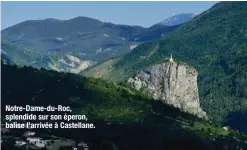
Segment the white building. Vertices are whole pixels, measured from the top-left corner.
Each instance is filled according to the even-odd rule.
[[[45,147],[47,143],[47,140],[42,140],[41,138],[37,137],[28,137],[27,140],[29,143],[34,145],[40,148]]]
[[[227,126],[223,127],[224,130],[227,131],[229,130]]]
[[[15,143],[16,146],[22,146],[26,144],[26,142],[21,140],[17,140]]]
[[[37,132],[31,131],[26,131],[24,134],[24,136],[34,136],[36,133]]]

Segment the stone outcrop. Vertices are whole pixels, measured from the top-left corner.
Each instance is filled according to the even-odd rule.
[[[128,79],[128,83],[138,90],[143,90],[151,96],[156,100],[160,100],[165,101],[165,103],[169,104],[175,107],[179,108],[184,111],[196,115],[201,118],[205,118],[206,114],[200,107],[198,91],[197,80],[198,73],[196,69],[186,64],[179,63],[175,62],[163,62],[165,63],[155,65],[149,68],[140,71],[132,78]]]

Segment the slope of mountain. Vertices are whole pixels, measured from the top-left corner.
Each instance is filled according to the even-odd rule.
[[[10,64],[12,63],[11,59],[9,59],[5,52],[1,50],[1,58],[5,63]]]
[[[197,15],[190,13],[181,13],[183,14],[179,14],[166,19],[158,23],[158,24],[163,25],[169,26],[173,26],[185,23],[189,21],[194,17]]]
[[[53,129],[48,135],[56,135],[67,138],[92,142],[92,145],[99,146],[96,150],[102,148],[102,145],[97,145],[97,142],[102,142],[107,141],[114,144],[118,149],[180,149],[186,147],[192,150],[201,149],[205,150],[214,149],[218,150],[227,148],[230,149],[246,149],[247,136],[243,134],[234,131],[217,128],[212,124],[188,114],[182,112],[178,109],[169,106],[159,101],[150,100],[125,84],[108,82],[100,79],[88,78],[82,77],[74,74],[60,73],[53,71],[39,70],[28,67],[21,68],[16,66],[11,66],[2,64],[2,92],[1,107],[2,116],[13,112],[5,112],[5,105],[30,105],[37,106],[58,105],[71,106],[73,114],[80,114],[87,115],[90,121],[95,124],[96,129]],[[33,115],[41,113],[39,112],[32,112]],[[58,114],[63,114],[66,112],[61,112]],[[10,137],[16,135],[7,135]],[[22,112],[14,112],[17,114]],[[3,119],[1,122],[5,122]]]
[[[152,40],[159,39],[163,37],[169,33],[172,32],[177,29],[180,25],[168,26],[160,24],[155,24],[157,25],[154,25],[150,27],[145,31],[139,35],[133,37],[135,38],[133,39],[132,40],[140,42],[144,42]]]
[[[61,72],[65,72],[78,73],[88,67],[96,63],[94,61],[86,60],[82,60],[77,57],[72,53],[68,53],[66,54],[53,52],[41,51],[37,51],[29,49],[19,46],[19,47],[12,43],[7,41],[2,41],[1,46],[3,47],[0,47],[6,51],[2,51],[2,58],[10,63],[15,64],[22,66],[32,66],[39,69],[44,68],[54,70]]]
[[[246,106],[246,101],[247,93],[246,89],[247,85],[246,75],[247,69],[247,27],[246,23],[247,19],[246,15],[247,9],[247,2],[221,2],[218,3],[208,10],[197,16],[190,21],[182,25],[177,29],[160,40],[156,40],[145,43],[139,46],[135,49],[122,57],[118,58],[118,60],[111,64],[111,69],[106,72],[106,78],[118,80],[125,80],[134,75],[139,70],[162,62],[172,53],[177,60],[180,60],[192,65],[199,71],[199,94],[202,108],[206,111],[210,118],[222,123],[229,112],[234,111]],[[98,75],[94,73],[98,71],[90,72],[93,69],[86,71],[93,75],[104,78],[104,74]],[[103,70],[103,68],[97,68]]]
[[[11,60],[12,60],[12,62],[19,65],[23,65],[27,64],[38,57],[40,54],[40,53],[30,49],[27,49],[23,47],[19,47],[7,41],[2,41],[1,44],[2,54],[3,54]]]

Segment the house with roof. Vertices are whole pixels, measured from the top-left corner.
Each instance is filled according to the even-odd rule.
[[[28,137],[27,140],[29,143],[35,145],[37,147],[42,148],[46,146],[48,141],[49,140],[43,140],[42,138],[38,137]]]
[[[31,131],[26,131],[24,134],[24,136],[34,136],[36,133],[37,132]]]

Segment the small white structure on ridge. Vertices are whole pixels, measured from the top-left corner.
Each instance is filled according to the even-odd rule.
[[[171,63],[174,62],[172,57],[172,53],[169,59],[170,64]]]

